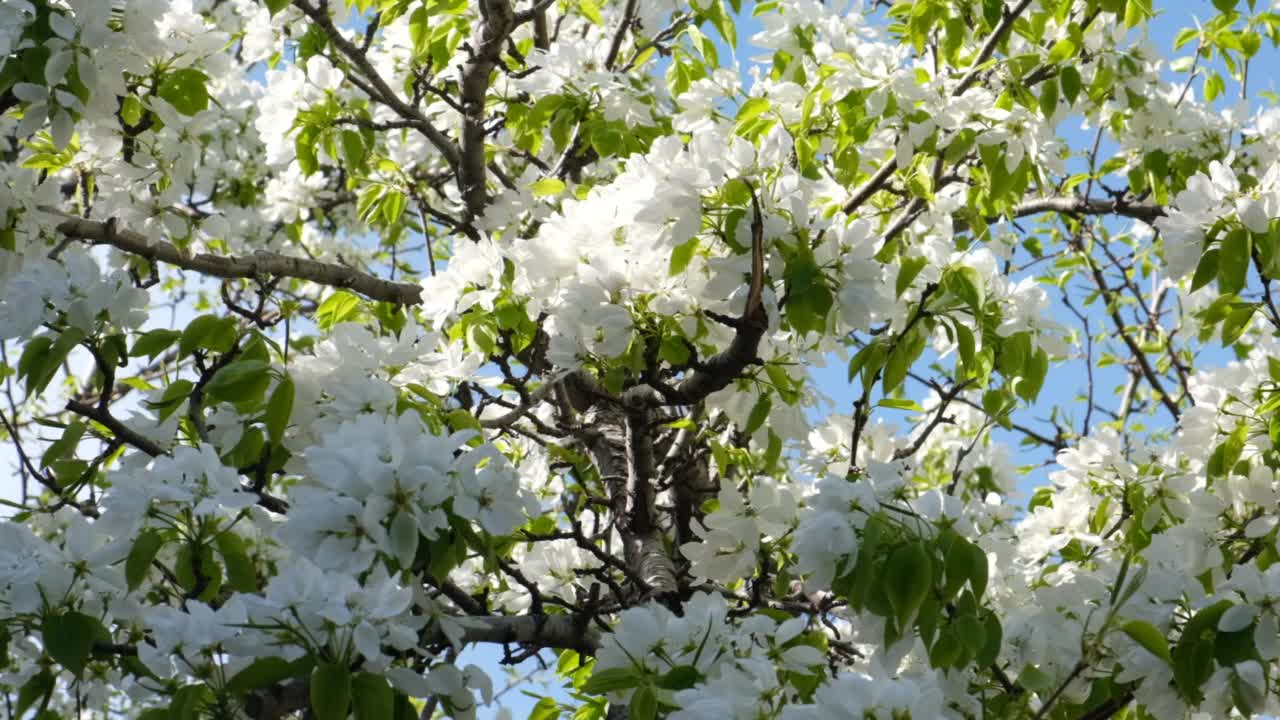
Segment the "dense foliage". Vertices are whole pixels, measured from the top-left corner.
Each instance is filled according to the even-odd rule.
[[[1227,0],[1162,46],[1151,37],[1152,0],[905,0],[856,6],[801,0],[4,0],[0,19],[0,319],[3,434],[19,480],[0,529],[0,684],[9,717],[342,718],[475,717],[500,689],[469,646],[490,643],[503,662],[546,661],[565,685],[536,704],[533,718],[816,719],[1223,717],[1279,711],[1280,318],[1270,284],[1280,273],[1280,110],[1250,95],[1250,64],[1280,43],[1280,12]]]

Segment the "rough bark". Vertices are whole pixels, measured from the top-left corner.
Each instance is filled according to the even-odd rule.
[[[246,256],[187,253],[168,242],[151,240],[137,232],[117,227],[113,221],[101,222],[73,217],[51,208],[40,208],[44,211],[68,217],[56,227],[66,237],[86,240],[96,244],[108,245],[154,262],[160,262],[214,277],[248,279],[276,276],[306,280],[326,286],[349,289],[368,298],[403,305],[421,304],[421,288],[418,284],[387,281],[351,267],[262,251]]]

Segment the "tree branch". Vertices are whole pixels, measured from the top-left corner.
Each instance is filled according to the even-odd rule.
[[[362,74],[376,94],[374,99],[385,104],[402,117],[413,122],[414,126],[442,155],[451,168],[457,169],[459,164],[459,149],[445,134],[435,127],[421,111],[405,102],[387,83],[369,61],[365,52],[344,37],[339,29],[334,25],[325,8],[315,6],[305,0],[294,0],[294,5],[323,31],[330,41]]]
[[[758,345],[768,327],[768,318],[763,306],[764,262],[763,216],[754,190],[752,194],[753,217],[751,225],[752,237],[752,268],[747,300],[741,317],[736,324],[735,336],[726,350],[710,358],[674,388],[662,392],[668,402],[674,404],[691,405],[722,389],[739,376],[746,367],[757,359]]]
[[[350,267],[268,252],[258,252],[250,256],[226,256],[207,253],[190,254],[165,241],[152,242],[139,233],[124,229],[117,229],[111,220],[105,223],[78,218],[50,207],[40,207],[42,211],[68,218],[57,226],[57,230],[67,236],[113,247],[155,262],[160,262],[214,277],[250,279],[266,276],[278,276],[306,280],[326,286],[349,289],[371,299],[402,305],[416,305],[421,303],[421,288],[415,284],[388,281]]]
[[[488,202],[486,186],[486,161],[484,147],[486,131],[484,126],[486,97],[490,84],[490,77],[499,60],[506,38],[516,26],[517,19],[508,0],[478,0],[481,21],[476,25],[471,40],[471,56],[464,66],[461,75],[461,102],[463,118],[461,151],[457,167],[459,184],[466,210],[462,225],[468,228],[482,213]],[[472,240],[478,239],[471,230]]]

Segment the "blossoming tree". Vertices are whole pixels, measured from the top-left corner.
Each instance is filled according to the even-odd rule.
[[[1271,281],[1280,275],[1280,110],[1250,105],[1250,62],[1280,41],[1280,13],[1226,0],[1163,49],[1147,37],[1151,0],[905,0],[852,8],[806,0],[6,0],[0,8],[0,305],[5,439],[21,486],[0,526],[0,690],[8,717],[341,718],[475,717],[495,692],[487,668],[467,661],[478,643],[509,664],[535,658],[557,669],[565,688],[537,702],[534,718],[1161,718],[1245,716],[1279,710],[1280,341]],[[1048,481],[1019,501],[1019,478],[1046,464]]]

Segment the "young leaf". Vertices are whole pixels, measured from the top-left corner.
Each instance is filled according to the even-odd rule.
[[[635,687],[639,680],[634,670],[627,667],[616,667],[596,671],[584,685],[582,691],[589,694],[604,694]]]
[[[210,98],[207,87],[208,77],[202,72],[193,68],[184,68],[173,72],[166,76],[157,90],[157,94],[184,115],[191,116],[207,108]]]
[[[923,257],[912,257],[902,260],[895,283],[895,292],[897,297],[901,297],[904,292],[910,287],[912,282],[919,274],[923,269],[927,263],[927,259]]]
[[[147,529],[142,532],[135,541],[126,559],[125,576],[130,591],[135,590],[140,586],[163,543],[163,539],[159,532],[153,529]]]
[[[1221,242],[1218,260],[1218,274],[1219,288],[1222,293],[1238,294],[1246,285],[1251,255],[1251,237],[1249,232],[1243,228],[1237,228],[1227,233]]]
[[[351,697],[352,683],[351,675],[345,664],[331,662],[318,665],[312,673],[310,685],[310,700],[311,708],[318,720],[346,720]]]
[[[638,720],[654,720],[657,715],[657,699],[652,687],[647,685],[639,688],[632,696],[629,708],[629,717]]]
[[[772,398],[770,394],[766,393],[761,393],[750,411],[746,428],[743,430],[749,435],[755,433],[766,421],[772,408]]]
[[[256,592],[258,588],[257,576],[253,561],[249,556],[242,539],[238,535],[226,530],[218,535],[216,541],[219,552],[222,556],[226,567],[226,575],[231,587],[240,592],[249,593]]]
[[[892,552],[885,567],[884,584],[899,627],[906,627],[920,606],[933,583],[932,559],[921,541],[913,541],[902,544]]]
[[[92,654],[92,648],[102,626],[98,620],[82,613],[71,611],[60,614],[51,614],[45,617],[42,627],[42,640],[47,654],[56,662],[74,675],[79,676],[87,665]]]
[[[392,717],[394,710],[394,692],[384,676],[369,672],[362,672],[355,676],[352,685],[355,720],[381,720]]]
[[[264,418],[269,437],[273,445],[280,445],[284,433],[288,426],[294,403],[295,389],[291,377],[286,374],[280,380],[267,401]]]
[[[180,331],[167,329],[156,329],[143,334],[135,342],[129,353],[130,357],[139,357],[146,356],[149,360],[153,360],[165,351],[183,335]]]
[[[1140,620],[1131,620],[1121,627],[1122,631],[1150,653],[1168,662],[1172,661],[1168,643],[1164,635],[1148,622]]]
[[[237,403],[242,401],[259,399],[269,384],[268,363],[257,360],[239,360],[221,368],[204,387],[205,394],[213,400]]]
[[[279,657],[263,657],[252,662],[229,680],[226,688],[231,692],[239,694],[267,687],[295,676],[296,670],[295,665]]]

